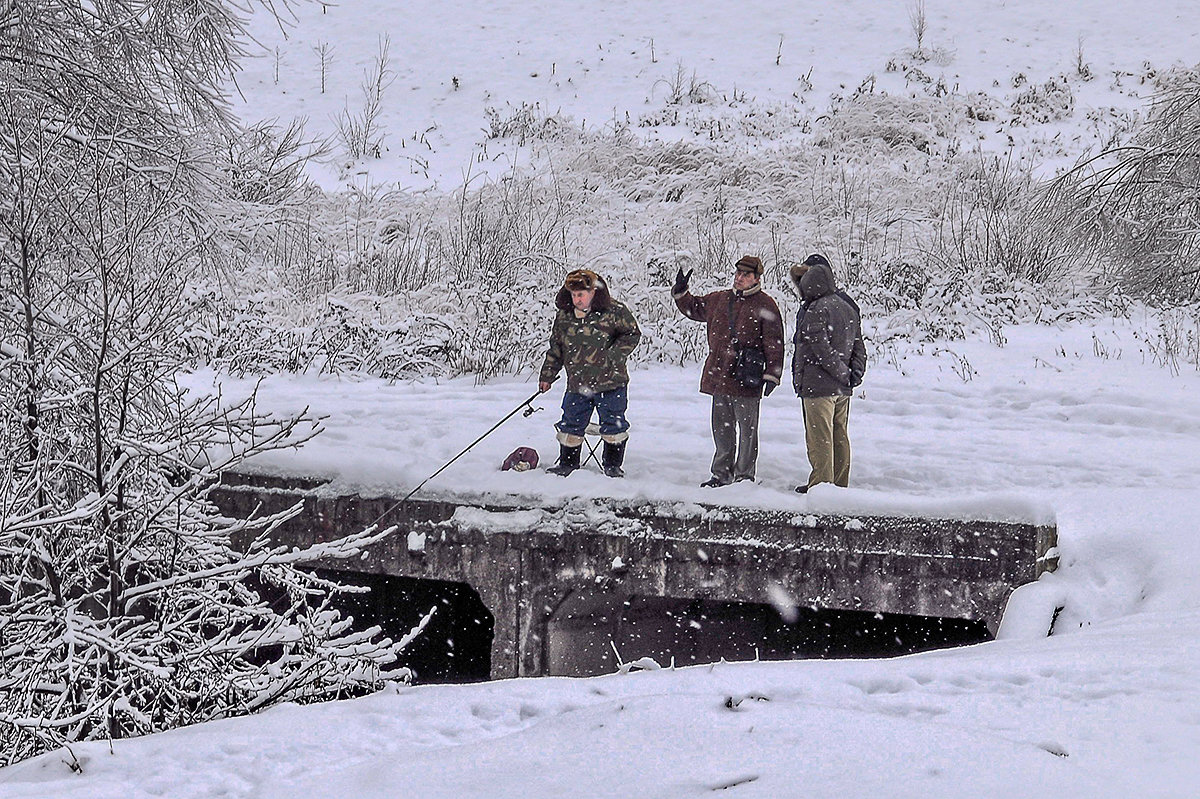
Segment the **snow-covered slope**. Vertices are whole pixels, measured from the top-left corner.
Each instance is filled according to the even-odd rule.
[[[641,136],[673,138],[686,134],[658,124],[672,94],[684,97],[682,113],[744,113],[751,107],[800,106],[813,117],[827,109],[831,94],[846,95],[867,81],[891,93],[922,92],[939,82],[956,94],[985,93],[996,101],[996,119],[975,131],[991,149],[1050,142],[1042,154],[1064,156],[1094,143],[1115,115],[1137,110],[1151,91],[1147,78],[1174,65],[1193,65],[1200,48],[1200,11],[1187,0],[1164,0],[1157,3],[1013,0],[791,3],[774,0],[667,2],[616,0],[601,2],[414,0],[398,5],[370,0],[346,0],[335,5],[301,4],[292,27],[283,29],[260,13],[254,24],[263,55],[249,63],[237,83],[245,99],[236,106],[246,120],[306,118],[310,134],[336,138],[338,116],[362,113],[364,75],[374,74],[382,40],[388,42],[388,79],[378,119],[385,149],[381,158],[352,161],[336,143],[329,164],[314,172],[330,187],[346,181],[450,190],[470,174],[503,170],[521,151],[487,138],[489,107],[504,117],[525,106],[562,114],[593,129],[627,123]],[[1063,75],[1069,80],[1076,106],[1068,119],[1011,126],[1009,106],[1023,93]],[[914,18],[923,7],[926,26],[918,56]],[[700,109],[686,100],[707,99]]]

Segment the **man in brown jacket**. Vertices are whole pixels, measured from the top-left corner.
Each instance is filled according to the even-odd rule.
[[[678,271],[672,295],[680,311],[688,318],[706,323],[709,352],[702,372],[700,392],[712,396],[712,431],[715,447],[710,479],[700,485],[704,487],[717,487],[744,480],[754,481],[758,448],[758,429],[760,398],[770,394],[779,384],[782,376],[784,347],[782,318],[776,302],[761,290],[762,263],[759,258],[747,255],[736,262],[732,289],[712,292],[700,297],[692,296],[687,287],[692,272]],[[753,363],[756,357],[760,365],[758,373],[747,376],[754,368],[738,368],[739,361]],[[744,350],[750,351],[752,357],[738,354]]]

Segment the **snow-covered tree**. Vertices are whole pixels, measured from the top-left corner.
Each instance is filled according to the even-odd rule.
[[[1130,143],[1107,150],[1056,181],[1049,195],[1048,205],[1065,219],[1075,235],[1068,241],[1077,256],[1097,263],[1101,273],[1133,294],[1154,300],[1187,301],[1200,297],[1200,74],[1194,70],[1181,70],[1166,74],[1150,108],[1147,122]]]
[[[219,219],[227,211],[229,179],[219,173],[216,142],[235,138],[219,89],[238,56],[243,24],[232,6],[218,1],[168,0],[150,5],[123,0],[0,2],[0,361],[0,763],[70,741],[138,734],[266,706],[274,701],[333,696],[380,683],[401,645],[350,630],[328,605],[333,586],[303,571],[301,563],[353,555],[388,533],[374,530],[298,552],[270,544],[269,536],[283,516],[243,522],[222,518],[206,496],[222,473],[258,451],[300,444],[316,430],[306,418],[271,418],[256,412],[253,394],[237,400],[191,395],[176,382],[209,303],[205,277],[225,246]]]

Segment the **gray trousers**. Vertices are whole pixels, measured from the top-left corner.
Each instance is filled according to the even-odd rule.
[[[715,445],[715,452],[711,469],[713,477],[725,483],[754,479],[758,449],[758,430],[760,403],[760,397],[741,397],[725,395],[712,395],[712,432]]]

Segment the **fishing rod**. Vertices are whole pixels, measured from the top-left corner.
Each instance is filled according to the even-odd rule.
[[[524,408],[524,416],[528,417],[540,409],[532,407],[532,402],[542,393],[540,389],[522,402],[497,422],[488,430],[423,481],[402,498],[390,506],[373,522],[372,526],[376,525],[389,514],[409,499],[424,486],[483,440],[514,415]]]

